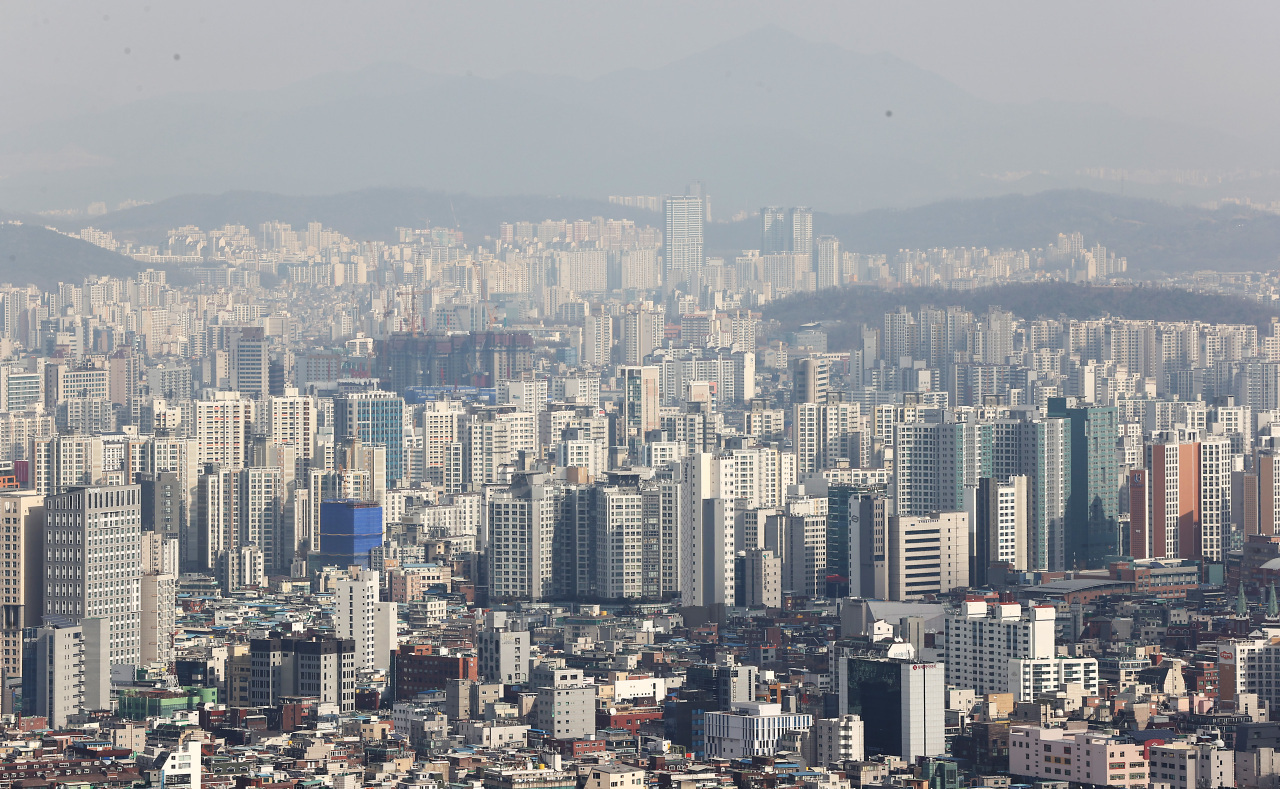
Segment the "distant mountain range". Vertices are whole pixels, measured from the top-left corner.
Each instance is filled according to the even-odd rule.
[[[1280,262],[1280,216],[1236,206],[1213,210],[1079,190],[965,200],[952,200],[910,209],[884,209],[856,214],[817,213],[814,220],[815,233],[839,236],[846,249],[857,252],[891,254],[899,249],[961,246],[1035,248],[1053,244],[1059,232],[1082,232],[1088,245],[1099,243],[1128,258],[1131,271],[1138,276],[1203,269],[1236,270],[1271,270]],[[357,240],[393,240],[395,227],[457,226],[471,245],[496,234],[502,221],[609,217],[662,226],[661,215],[596,200],[555,197],[482,197],[407,189],[371,189],[320,197],[304,197],[245,192],[182,196],[93,218],[92,224],[136,243],[163,243],[170,229],[191,224],[210,230],[231,223],[255,228],[266,220],[283,220],[298,228],[317,220]],[[706,225],[707,254],[731,255],[760,246],[759,218]],[[78,230],[88,221],[63,221],[64,230]]]
[[[482,195],[536,193],[591,195],[679,193],[690,180],[703,180],[716,207],[790,203],[842,212],[1100,183],[1079,173],[1088,168],[1126,168],[1133,171],[1250,169],[1264,173],[1262,191],[1277,157],[1270,149],[1211,131],[1130,116],[1110,107],[1056,103],[1000,104],[980,100],[940,77],[890,56],[858,54],[770,27],[654,70],[628,70],[591,80],[518,74],[496,79],[431,74],[392,64],[320,77],[280,90],[167,96],[59,122],[32,126],[0,136],[0,207],[24,211],[239,189],[316,195],[392,185]],[[1211,187],[1129,185],[1129,192],[1186,200],[1204,200]]]
[[[1280,264],[1280,215],[1231,205],[1213,210],[1192,206],[1180,206],[1154,200],[1129,198],[1085,190],[1057,190],[1028,195],[1012,194],[994,198],[945,201],[916,208],[896,210],[884,209],[854,214],[815,214],[814,233],[838,236],[846,249],[857,252],[891,254],[900,249],[966,246],[1023,249],[1044,247],[1056,241],[1057,233],[1081,231],[1088,247],[1100,242],[1116,254],[1128,258],[1131,273],[1139,276],[1200,270],[1273,270]],[[758,223],[739,223],[730,225],[711,225],[708,246],[722,250],[759,247]]]
[[[485,236],[497,236],[501,222],[588,218],[596,216],[617,219],[629,218],[643,224],[660,226],[663,220],[655,213],[592,199],[530,196],[481,197],[405,188],[380,188],[316,197],[240,191],[214,195],[185,195],[106,214],[89,220],[62,220],[52,224],[73,231],[89,224],[136,243],[163,243],[171,229],[191,224],[206,229],[219,228],[227,224],[240,224],[256,230],[260,223],[277,219],[300,229],[315,220],[356,240],[395,240],[395,227],[455,227],[463,231],[468,244],[480,243]]]
[[[1129,260],[1132,275],[1142,277],[1196,270],[1274,270],[1280,263],[1280,216],[1241,207],[1212,210],[1079,190],[940,202],[916,208],[846,214],[816,213],[815,233],[837,235],[849,251],[891,254],[902,248],[973,246],[993,248],[1035,248],[1054,243],[1059,232],[1083,232],[1087,244],[1101,243]],[[591,199],[540,196],[486,197],[411,189],[371,189],[316,198],[253,192],[181,196],[84,220],[49,222],[69,232],[91,224],[137,244],[163,244],[170,230],[187,224],[209,229],[237,223],[256,229],[263,221],[282,220],[299,229],[316,220],[357,240],[394,240],[394,227],[457,226],[473,246],[496,234],[502,221],[609,217],[662,226],[659,214]],[[126,275],[141,268],[133,260],[47,229],[39,217],[23,217],[26,225],[0,225],[0,281],[53,285],[60,281],[76,282],[92,274]],[[730,256],[760,246],[759,217],[745,221],[707,224],[705,248],[709,254]]]

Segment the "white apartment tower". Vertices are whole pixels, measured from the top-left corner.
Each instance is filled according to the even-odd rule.
[[[1032,606],[1025,609],[1018,603],[989,604],[982,600],[970,600],[965,602],[959,612],[945,616],[944,647],[946,658],[946,680],[948,685],[971,688],[978,694],[1015,692],[1010,686],[1009,660],[1052,659],[1055,654],[1055,609],[1051,606]]]
[[[734,584],[734,500],[737,494],[731,457],[700,453],[685,458],[681,464],[679,546],[680,592],[685,606],[707,606],[730,603]]]
[[[705,215],[705,205],[702,196],[674,196],[666,198],[665,205],[664,269],[668,279],[673,282],[684,280],[690,274],[701,270],[704,264],[703,249],[703,226]]]
[[[396,648],[397,603],[380,602],[380,573],[375,570],[361,570],[355,578],[341,578],[335,585],[333,619],[335,630],[339,638],[353,640],[356,646],[355,665],[357,669],[374,670],[388,670],[390,663],[390,651]]]
[[[553,540],[560,511],[562,497],[546,475],[520,475],[510,489],[493,492],[489,502],[489,532],[487,554],[489,562],[490,596],[496,599],[522,599],[539,602],[553,593]]]
[[[226,468],[237,469],[245,466],[249,450],[256,402],[235,392],[211,392],[211,399],[194,401],[195,423],[194,437],[197,442],[197,462],[201,464],[216,463]]]
[[[297,453],[298,467],[309,466],[315,454],[317,428],[319,416],[315,397],[298,394],[296,389],[289,389],[284,396],[274,396],[269,399],[270,443],[294,447]]]

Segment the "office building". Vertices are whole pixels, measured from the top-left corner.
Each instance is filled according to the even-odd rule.
[[[728,710],[734,703],[754,701],[759,670],[757,666],[739,664],[731,653],[717,653],[715,663],[703,663],[691,665],[686,672],[684,688],[704,694],[708,701],[707,709]]]
[[[86,627],[86,654],[105,654],[112,665],[138,665],[141,659],[141,488],[137,485],[124,486],[75,488],[46,498],[44,540],[46,558],[44,572],[45,600],[43,613],[78,620],[99,618],[110,623],[106,633]],[[105,645],[94,642],[101,634],[109,640]],[[91,697],[91,708],[100,708]]]
[[[270,344],[261,326],[246,326],[233,329],[229,338],[229,351],[231,366],[231,388],[255,400],[261,400],[269,395]]]
[[[734,702],[729,711],[708,712],[705,717],[707,758],[747,759],[757,756],[773,756],[778,749],[783,735],[794,730],[807,730],[814,724],[812,715],[805,714],[783,713],[781,703],[751,702]]]
[[[893,503],[882,488],[858,488],[850,486],[830,486],[828,490],[829,521],[828,528],[828,570],[847,579],[849,595],[869,599],[883,599],[888,595],[887,554],[886,536]]]
[[[1119,472],[1116,453],[1117,431],[1117,412],[1114,406],[1089,406],[1069,408],[1065,398],[1049,398],[1047,416],[1066,419],[1070,423],[1071,437],[1070,487],[1065,518],[1065,554],[1064,569],[1094,568],[1103,566],[1107,558],[1120,554],[1120,537],[1118,528]]]
[[[889,519],[886,534],[886,556],[885,565],[887,600],[906,600],[928,595],[942,595],[954,589],[969,586],[969,526],[967,512],[943,512],[930,516],[894,516]]]
[[[945,668],[943,664],[857,655],[844,648],[836,656],[834,678],[839,696],[840,715],[853,714],[866,721],[875,721],[874,725],[865,728],[865,748],[867,753],[898,756],[913,762],[921,757],[945,755],[944,719],[937,712],[945,708]]]
[[[622,409],[618,417],[618,435],[615,444],[630,446],[643,441],[648,433],[661,427],[659,409],[661,404],[660,371],[657,366],[620,366],[617,371],[623,395]]]
[[[250,641],[249,656],[252,669],[249,697],[253,706],[275,706],[283,696],[311,696],[323,703],[334,704],[344,713],[355,709],[356,648],[354,642],[329,636],[314,635],[307,637],[274,636],[267,638],[255,638]]]

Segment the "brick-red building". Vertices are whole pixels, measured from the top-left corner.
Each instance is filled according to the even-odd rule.
[[[655,707],[613,708],[606,710],[598,710],[596,714],[596,729],[625,729],[634,735],[638,734],[640,726],[646,721],[655,720],[661,720],[663,716],[662,707]]]
[[[396,700],[410,700],[420,692],[445,689],[450,679],[479,680],[476,656],[441,655],[435,653],[435,646],[427,644],[403,645],[391,654],[391,678],[394,683],[393,696]]]

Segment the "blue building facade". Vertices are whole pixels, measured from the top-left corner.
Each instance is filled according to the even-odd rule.
[[[320,520],[319,554],[312,554],[311,569],[327,566],[347,567],[354,564],[367,569],[370,565],[370,551],[383,543],[383,528],[382,507],[374,503],[345,500],[329,500],[321,503]]]

